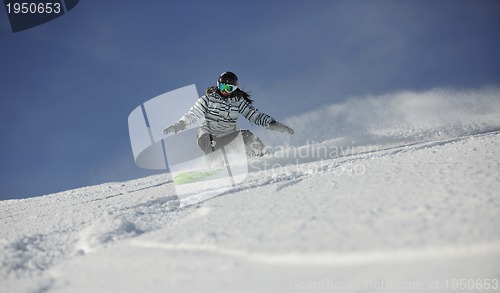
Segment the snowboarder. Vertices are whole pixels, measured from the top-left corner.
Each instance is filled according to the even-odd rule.
[[[239,130],[236,124],[238,115],[241,114],[252,123],[273,130],[292,134],[295,132],[290,127],[278,122],[272,117],[257,110],[252,104],[253,101],[248,93],[238,88],[238,77],[232,72],[224,72],[218,77],[217,86],[208,87],[205,94],[199,98],[187,113],[181,117],[179,121],[171,125],[164,129],[164,135],[172,132],[176,133],[195,123],[199,119],[204,117],[205,119],[200,128],[197,135],[198,144],[205,154],[209,154],[228,144],[241,133],[248,154],[253,155],[262,155],[265,146],[258,137],[248,130]]]

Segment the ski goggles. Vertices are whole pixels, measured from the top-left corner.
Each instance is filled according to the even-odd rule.
[[[237,89],[237,85],[235,85],[224,83],[219,82],[218,85],[220,91],[225,91],[229,93],[231,93]]]

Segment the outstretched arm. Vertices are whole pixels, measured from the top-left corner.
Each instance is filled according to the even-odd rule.
[[[268,115],[261,112],[254,108],[250,102],[246,101],[240,105],[239,111],[242,115],[251,122],[257,125],[259,125],[272,130],[283,132],[287,132],[293,135],[294,131],[291,128],[281,123],[276,121],[275,119]]]
[[[196,103],[192,106],[188,112],[179,119],[179,121],[171,125],[164,129],[164,135],[172,132],[176,133],[182,130],[195,123],[201,118],[202,118],[207,110],[208,100],[205,95],[198,99]]]

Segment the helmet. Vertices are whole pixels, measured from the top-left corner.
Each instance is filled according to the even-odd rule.
[[[235,73],[227,71],[227,72],[222,73],[219,77],[218,82],[218,84],[221,83],[229,84],[237,86],[238,84],[238,79]]]

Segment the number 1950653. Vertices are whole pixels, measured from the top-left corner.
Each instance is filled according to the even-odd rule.
[[[15,14],[53,14],[51,13],[58,14],[62,12],[61,3],[55,2],[56,3],[48,2],[43,3],[10,3],[6,4],[8,14],[14,13]]]

